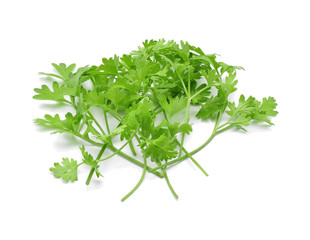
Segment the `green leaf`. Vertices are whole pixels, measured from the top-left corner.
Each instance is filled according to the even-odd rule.
[[[230,74],[225,78],[225,82],[223,83],[224,82],[219,83],[221,88],[226,96],[230,95],[232,93],[237,90],[236,86],[238,82],[238,80],[235,80],[236,76],[236,72],[232,73],[228,73]]]
[[[127,133],[134,131],[132,130],[137,130],[141,129],[141,134],[145,137],[147,138],[152,133],[154,126],[154,109],[151,101],[147,98],[143,98],[139,103],[135,104],[130,108],[128,109],[124,118],[122,122],[123,125],[126,125]],[[128,137],[132,134],[123,134],[122,138],[123,137],[126,137],[128,140]]]
[[[267,98],[263,98],[263,99],[262,103],[260,103],[256,104],[256,110],[254,114],[252,115],[252,119],[258,121],[262,121],[268,123],[269,125],[273,125],[273,124],[270,119],[270,117],[273,117],[277,115],[278,113],[275,109],[277,105],[277,104],[274,98],[273,97],[269,97]]]
[[[56,178],[61,178],[66,182],[70,181],[73,182],[78,180],[77,173],[77,167],[78,167],[77,163],[78,162],[73,159],[69,160],[68,158],[63,158],[61,164],[57,163],[54,163],[54,167],[50,168],[50,170]]]
[[[69,74],[73,71],[76,66],[76,64],[72,64],[67,67],[66,64],[62,63],[58,64],[52,63],[52,65],[60,75],[64,81],[68,80],[69,76]]]
[[[83,163],[95,169],[96,175],[99,178],[101,176],[103,177],[99,171],[98,169],[99,167],[98,162],[99,164],[99,160],[94,159],[92,155],[88,153],[85,149],[85,147],[83,144],[80,148],[83,158]]]
[[[163,95],[159,95],[158,98],[161,106],[169,115],[171,117],[185,108],[186,108],[187,101],[185,97],[179,97],[171,98],[173,97],[168,97],[168,99],[164,96]]]
[[[179,133],[184,133],[189,135],[192,130],[192,126],[190,124],[186,123],[184,123],[180,125],[180,123],[178,122],[174,122],[172,125],[171,122],[168,126],[169,131],[172,136],[174,136]]]
[[[75,96],[75,92],[71,89],[64,86],[59,87],[59,85],[57,82],[53,82],[52,89],[53,87],[53,91],[50,90],[47,85],[42,85],[41,88],[42,89],[36,88],[34,90],[37,94],[32,97],[37,100],[52,100],[62,102],[66,101],[65,96]]]
[[[220,69],[222,76],[224,72],[228,72],[230,74],[234,73],[237,70],[244,70],[244,68],[240,66],[235,66],[229,65],[227,64],[222,62],[218,62],[218,63],[221,68],[221,71]]]
[[[206,101],[205,104],[203,104],[196,116],[196,117],[201,119],[204,120],[210,119],[214,119],[219,112],[224,110],[226,107],[227,103],[227,99],[221,88],[218,91],[217,95],[215,97],[213,96]]]
[[[56,114],[54,117],[50,115],[46,114],[43,119],[39,119],[39,118],[34,120],[35,123],[41,126],[50,129],[55,130],[57,130],[51,133],[60,133],[67,132],[72,134],[76,134],[81,118],[81,116],[77,115],[73,116],[70,112],[65,115],[65,119],[63,120],[60,119],[59,114]]]
[[[145,157],[150,157],[152,162],[158,162],[158,163],[162,161],[171,159],[176,157],[177,155],[177,151],[175,150],[177,143],[176,144],[175,138],[169,138],[165,135],[164,134],[155,139],[149,139],[145,141],[141,144],[142,149],[143,147],[143,152]]]
[[[71,72],[69,73],[67,78],[65,79],[64,80],[66,86],[73,89],[75,91],[77,90],[77,86],[83,81],[80,81],[81,76],[87,71],[91,68],[87,66],[85,66],[80,68],[75,72],[77,73],[72,74]]]
[[[247,99],[245,99],[244,95],[240,95],[238,106],[235,106],[235,103],[228,103],[229,110],[225,111],[231,118],[229,123],[238,127],[244,126],[248,126],[252,120],[260,122],[265,122],[272,126],[272,123],[269,118],[277,115],[277,111],[275,109],[277,105],[274,98],[270,97],[268,98],[263,98],[262,103],[257,100],[251,96]]]
[[[126,125],[122,125],[120,126],[119,126],[111,131],[110,134],[102,135],[97,135],[96,137],[99,139],[103,140],[104,142],[112,144],[112,138],[123,133],[125,130],[126,132],[127,127]]]
[[[103,65],[100,66],[100,70],[103,70],[104,73],[110,75],[118,75],[119,61],[119,57],[115,55],[114,58],[108,58],[110,59],[104,58],[102,59]]]
[[[119,87],[113,87],[109,89],[106,94],[105,97],[113,103],[116,109],[120,108],[118,107],[120,106],[126,108],[127,106],[126,107],[127,100],[126,102],[127,95],[124,89]]]

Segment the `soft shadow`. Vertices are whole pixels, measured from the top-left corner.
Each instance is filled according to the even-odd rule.
[[[56,102],[52,103],[47,103],[39,104],[39,109],[43,109],[54,110],[59,108],[68,107],[68,104],[59,102]]]
[[[252,121],[254,122],[251,122],[250,126],[246,127],[247,132],[245,133],[252,133],[264,131],[271,131],[273,126],[274,125],[268,125],[268,124],[256,121]]]
[[[57,141],[54,146],[60,149],[66,149],[76,147],[81,145],[81,141],[74,136],[67,134],[63,134],[61,141]]]
[[[98,190],[103,188],[104,186],[104,182],[102,178],[96,179],[98,178],[94,178],[96,177],[94,176],[91,181],[89,185],[86,185],[85,183],[86,191]]]

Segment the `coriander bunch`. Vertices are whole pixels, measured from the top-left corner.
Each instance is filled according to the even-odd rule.
[[[73,159],[63,158],[61,163],[56,162],[50,170],[56,178],[62,178],[65,182],[78,180],[78,167],[84,164],[89,166],[90,172],[85,184],[89,184],[94,174],[99,178],[104,170],[99,170],[101,161],[111,160],[118,155],[143,168],[140,180],[128,194],[123,197],[122,201],[129,197],[141,184],[147,172],[165,179],[173,195],[178,198],[168,178],[167,168],[189,158],[207,177],[206,172],[192,156],[205,147],[215,136],[232,128],[244,131],[247,126],[254,122],[263,122],[272,126],[270,118],[278,115],[275,109],[277,105],[273,97],[264,98],[260,101],[251,96],[247,98],[242,94],[237,102],[230,102],[228,98],[237,88],[236,70],[244,70],[239,66],[233,66],[216,60],[216,54],[206,54],[199,48],[182,41],[178,45],[175,41],[155,40],[146,40],[141,47],[131,53],[102,59],[102,63],[98,66],[86,66],[76,69],[76,65],[72,64],[68,66],[63,63],[58,64],[52,63],[56,73],[39,73],[53,78],[51,86],[44,85],[33,90],[37,93],[33,98],[39,100],[48,100],[71,106],[72,110],[62,117],[58,114],[45,116],[34,120],[36,124],[49,129],[54,133],[61,133],[70,134],[80,139],[84,142],[98,147],[98,154],[95,158],[81,144],[80,149],[82,158],[79,162]],[[192,132],[191,118],[197,118],[203,121],[215,121],[212,133],[201,146],[191,152],[187,151],[184,145],[186,136]],[[183,122],[175,121],[173,116],[182,111],[185,112]],[[100,110],[104,120],[97,119],[92,112],[96,109]],[[189,115],[191,106],[199,107],[198,113],[194,116]],[[133,155],[130,156],[123,151],[128,145]],[[137,159],[137,150],[142,152],[143,159]],[[116,127],[111,128],[111,118],[117,122]],[[115,147],[115,140],[123,143],[121,147]],[[223,122],[222,118],[223,114],[228,115],[228,120]],[[105,149],[110,149],[113,154],[105,155]],[[151,168],[151,162],[156,165]]]

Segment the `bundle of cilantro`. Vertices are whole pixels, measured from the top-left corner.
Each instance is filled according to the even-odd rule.
[[[243,130],[252,122],[264,122],[269,125],[273,125],[269,118],[277,115],[275,99],[271,97],[263,98],[261,102],[252,97],[240,96],[238,103],[230,102],[227,97],[237,89],[236,71],[244,68],[237,66],[232,66],[216,60],[216,54],[206,54],[199,48],[182,41],[178,44],[173,41],[158,40],[143,41],[143,46],[132,52],[121,57],[103,58],[101,66],[87,66],[77,69],[74,73],[75,63],[67,66],[63,63],[53,65],[57,73],[40,73],[53,78],[51,87],[44,85],[33,90],[37,93],[33,98],[39,100],[50,100],[72,106],[72,112],[68,112],[64,117],[47,115],[40,119],[35,119],[35,123],[52,130],[56,133],[65,133],[70,134],[100,148],[98,155],[94,157],[86,151],[85,146],[80,147],[82,158],[79,164],[75,159],[63,158],[62,163],[56,163],[50,170],[56,178],[62,178],[65,182],[78,180],[77,168],[83,164],[90,166],[90,172],[85,184],[89,184],[94,173],[98,178],[102,176],[99,170],[100,162],[107,160],[118,155],[143,168],[142,176],[137,184],[122,200],[128,198],[141,184],[147,171],[165,179],[174,196],[178,197],[171,185],[167,173],[167,166],[176,164],[188,158],[207,176],[206,172],[192,156],[202,149],[217,135],[232,128]],[[204,120],[214,120],[215,124],[211,135],[200,147],[190,152],[185,149],[184,144],[185,135],[192,131],[190,111],[190,106],[199,106],[199,111],[195,117]],[[95,108],[100,109],[104,117],[104,124],[95,118],[92,112]],[[173,116],[183,110],[185,113],[184,122],[173,121]],[[119,149],[114,146],[113,140],[117,137],[124,143]],[[140,149],[143,155],[143,161],[135,159],[136,149]],[[117,122],[118,126],[111,130],[108,120],[112,118]],[[122,151],[127,145],[131,148],[133,158]],[[111,150],[113,154],[103,157],[103,154],[107,148]],[[221,124],[223,114],[228,114],[228,120]],[[91,89],[85,87],[86,82],[91,84]],[[150,160],[156,167],[150,167]]]

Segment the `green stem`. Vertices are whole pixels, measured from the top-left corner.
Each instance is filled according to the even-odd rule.
[[[139,161],[138,161],[135,159],[126,154],[121,151],[117,154],[123,157],[133,163],[141,167],[144,167],[144,164]],[[158,172],[151,171],[154,173],[154,174],[161,178],[163,178],[164,177],[162,173]],[[113,151],[117,151],[118,150],[114,147],[110,146],[108,146],[109,149]],[[150,172],[152,168],[148,166],[146,167],[148,168],[146,168],[148,172]]]
[[[164,176],[165,179],[169,188],[176,199],[178,199],[178,196],[172,186],[170,182],[166,171],[165,168],[162,168],[162,169]]]
[[[88,176],[88,177],[86,181],[86,185],[89,185],[95,170],[95,169],[96,168],[92,167]]]
[[[157,115],[163,111],[163,109],[159,109],[156,113],[155,111],[155,115]]]
[[[103,108],[105,107],[101,106],[105,112],[106,111],[109,112],[111,115],[112,116],[117,120],[120,122],[122,120],[122,116],[120,115],[116,112],[108,108]]]
[[[72,102],[69,101],[65,99],[61,101],[63,101],[63,102],[73,105]]]
[[[86,119],[84,117],[82,121],[82,122],[79,126],[77,130],[77,132],[80,132],[85,124],[86,123]]]
[[[137,166],[144,167],[144,164],[140,162],[121,151],[120,150],[117,154],[122,157],[131,162],[137,165]],[[76,136],[87,142],[92,144],[92,145],[101,147],[105,144],[102,143],[99,143],[92,140],[88,138],[86,138],[82,135],[78,133],[75,133],[77,134],[73,134]],[[164,177],[163,174],[155,170],[151,172],[162,179]],[[118,151],[118,149],[111,145],[108,145],[107,148],[114,152],[117,151]],[[147,167],[147,171],[150,172],[152,168],[148,166]]]
[[[203,169],[199,163],[192,157],[190,153],[188,153],[188,152],[184,147],[182,148],[184,153],[185,153],[187,157],[191,159],[194,164],[204,173],[204,175],[208,176],[207,172]],[[181,143],[177,142],[179,145],[180,147],[180,144]]]
[[[144,166],[143,170],[142,175],[139,180],[138,182],[132,190],[121,199],[122,203],[124,201],[136,191],[139,187],[143,181],[145,176],[147,167],[146,159],[144,156]]]
[[[188,98],[187,102],[186,111],[185,120],[185,124],[188,124],[189,122],[189,111],[191,100],[191,98]],[[181,143],[179,152],[178,157],[179,158],[181,157],[182,149],[184,144],[185,134],[183,131],[181,138]]]
[[[70,96],[71,103],[73,106],[75,110],[77,108],[75,102],[75,97],[74,96]]]
[[[230,125],[222,129],[217,130],[216,134],[219,134],[234,127],[233,125]]]
[[[179,78],[182,84],[184,91],[187,97],[189,93],[188,92],[183,79],[177,70],[177,69],[174,64],[170,59],[163,55],[159,55],[162,57],[168,62],[169,62],[170,65],[174,68],[176,73],[177,73],[177,75]]]
[[[166,167],[165,166],[160,163],[162,162],[157,162],[159,168],[161,168],[165,179],[168,186],[170,190],[176,199],[178,199],[178,196],[172,186],[169,179],[166,171]]]
[[[201,150],[209,144],[215,136],[223,132],[222,130],[218,131],[217,131],[219,123],[220,123],[222,116],[222,114],[224,113],[220,112],[217,117],[217,119],[212,133],[208,139],[207,139],[205,143],[204,143],[199,147],[189,153],[191,156],[195,154]],[[174,164],[179,163],[184,160],[188,158],[188,156],[186,155],[182,156],[177,158],[177,159],[171,161],[161,166],[165,167]],[[151,168],[151,172],[157,170],[161,168],[162,167],[156,167],[152,169]],[[224,129],[226,130],[230,129],[228,128]]]
[[[95,123],[102,133],[103,135],[107,135],[106,134],[103,129],[99,123],[91,113],[88,109],[87,112],[91,118]]]
[[[207,86],[201,89],[193,95],[191,96],[191,100],[192,99],[198,95],[205,90],[209,88],[211,88],[211,86]]]
[[[161,105],[158,105],[158,106],[154,108],[154,112],[156,112],[160,107],[161,109]]]
[[[137,133],[135,133],[128,139],[130,140],[127,140],[125,144],[115,151],[114,152],[114,153],[105,158],[98,160],[100,161],[104,161],[108,159],[109,159],[114,156],[120,152],[121,152],[121,151],[132,139],[135,135]]]
[[[133,155],[136,156],[137,154],[134,148],[134,146],[132,142],[132,140],[130,140],[129,143],[130,148]]]
[[[110,134],[110,130],[108,122],[107,115],[106,111],[104,109],[104,116],[106,127],[108,134]]]
[[[96,160],[99,160],[103,154],[106,148],[107,148],[107,144],[104,144],[101,149],[96,158]],[[95,168],[93,167],[90,172],[87,179],[86,184],[87,185],[89,185],[90,182],[92,177],[95,170]]]

